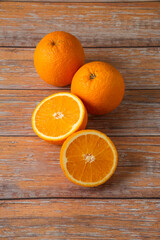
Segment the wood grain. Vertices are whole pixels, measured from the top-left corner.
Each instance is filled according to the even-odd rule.
[[[135,198],[160,197],[159,177],[160,173],[159,163],[160,159],[160,137],[113,137],[111,138],[115,144],[119,155],[119,160],[117,170],[110,180],[103,185],[96,188],[84,188],[70,182],[64,175],[60,167],[59,161],[60,147],[47,143],[39,138],[37,137],[0,137],[0,144],[1,148],[0,173],[1,177],[0,182],[0,199],[23,198],[56,197],[74,197],[117,198]]]
[[[95,61],[103,61],[107,62],[111,64],[119,70],[125,79],[126,89],[156,89],[160,88],[159,80],[160,72],[160,48],[156,47],[157,48],[85,48],[86,62]],[[34,67],[33,59],[34,49],[29,48],[0,48],[0,70],[1,74],[0,79],[0,88],[3,89],[56,89],[56,88],[46,83],[40,79]]]
[[[98,116],[90,115],[87,127],[90,129],[96,129],[101,131],[111,136],[122,136],[159,135],[160,133],[160,103],[160,90],[128,90],[125,92],[125,96],[119,107],[111,113],[103,116]],[[58,91],[58,90],[1,90],[0,103],[1,112],[0,119],[1,123],[0,130],[0,134],[9,136],[12,135],[20,135],[35,136],[31,126],[31,116],[35,107],[43,98],[48,96]]]
[[[47,2],[52,3],[50,2],[69,3],[79,3],[77,2],[86,3],[84,2],[90,3],[88,2],[95,3],[99,3],[97,2],[103,3],[114,2],[112,3],[119,2],[117,3],[121,2],[119,3],[128,2],[126,3],[131,2],[137,2],[137,0],[77,0],[79,1],[75,0],[47,0],[49,1],[45,0],[30,0],[27,2],[42,2],[46,3]],[[26,0],[2,0],[0,1],[7,2],[26,2]],[[155,0],[138,0],[138,2],[155,2]]]
[[[87,200],[83,199],[77,200],[51,200],[39,200],[13,201],[1,202],[0,209],[0,222],[1,226],[0,230],[0,234],[2,238],[4,237],[10,239],[55,239],[90,239],[95,240],[99,239],[124,240],[139,240],[144,239],[159,240],[159,218],[160,204],[158,200]]]
[[[28,46],[26,47],[36,46],[42,37],[48,33],[57,30],[63,30],[72,33],[81,40],[83,47],[92,47],[137,46],[160,46],[160,20],[159,16],[160,10],[160,2],[156,2],[142,3],[138,2],[134,3],[81,3],[47,3],[13,2],[0,2],[0,46]],[[8,15],[8,9],[10,10]]]

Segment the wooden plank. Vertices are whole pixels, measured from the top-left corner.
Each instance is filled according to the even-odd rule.
[[[92,47],[137,46],[156,46],[160,45],[160,20],[159,16],[160,6],[160,2],[139,3],[141,2],[133,3],[53,3],[6,2],[1,2],[0,5],[0,46],[25,46],[29,47],[34,46],[38,43],[43,36],[50,32],[58,30],[63,30],[72,33],[81,40],[83,47]]]
[[[122,74],[125,80],[126,89],[156,89],[160,88],[159,82],[160,70],[160,48],[156,47],[157,48],[85,48],[86,62],[95,61],[104,61],[109,63],[116,67]],[[1,74],[0,81],[0,88],[3,89],[56,89],[56,88],[46,83],[40,79],[34,67],[33,60],[34,49],[29,48],[0,48],[0,53],[1,57],[0,62],[0,70]]]
[[[47,143],[39,138],[37,137],[0,137],[1,154],[0,167],[1,171],[0,188],[0,199],[23,198],[58,197],[79,197],[112,198],[141,198],[160,197],[159,177],[160,173],[159,163],[160,159],[160,137],[113,137],[111,138],[115,144],[119,155],[119,160],[117,170],[110,180],[103,185],[96,188],[84,188],[70,182],[64,175],[60,167],[59,161],[60,147]]]
[[[120,106],[116,110],[109,114],[101,116],[90,115],[87,127],[90,129],[96,129],[101,131],[111,136],[119,136],[156,135],[160,135],[160,126],[159,128],[160,120],[160,109],[159,105],[160,101],[159,97],[160,95],[160,90],[126,90],[124,99]],[[0,118],[1,124],[1,135],[20,135],[35,136],[31,126],[31,116],[35,107],[43,98],[48,96],[59,91],[57,90],[1,90],[1,95],[0,99],[1,105],[1,114]]]
[[[103,3],[114,2],[112,3],[119,2],[117,3],[121,2],[120,3],[128,2],[126,3],[131,2],[136,2],[137,0],[48,0],[49,3],[53,2],[66,3],[79,3],[77,2],[83,3],[87,2],[87,3],[91,2],[92,3],[99,3],[97,2]],[[26,0],[2,0],[0,1],[7,2],[26,2]],[[46,3],[48,1],[44,0],[30,0],[27,2],[42,2]],[[139,3],[140,2],[155,2],[155,0],[138,0]]]
[[[95,240],[99,239],[118,240],[140,240],[142,239],[159,240],[159,217],[160,205],[159,200],[87,200],[83,199],[77,200],[63,200],[59,199],[55,200],[40,200],[2,201],[0,207],[0,222],[1,226],[0,230],[0,234],[3,239],[47,239],[90,239]]]

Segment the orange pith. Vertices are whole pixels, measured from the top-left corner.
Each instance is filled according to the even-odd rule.
[[[54,143],[61,144],[69,135],[78,130],[84,129],[87,123],[87,113],[83,104],[77,97],[70,93],[60,93],[54,94],[44,99],[36,108],[33,114],[32,119],[32,123],[33,129],[39,137],[45,140],[50,141]]]
[[[84,130],[75,133],[68,138],[64,143],[61,150],[60,158],[61,166],[66,176],[73,182],[80,185],[88,187],[92,187],[97,186],[105,182],[114,172],[117,165],[117,161],[118,157],[116,149],[114,145],[110,139],[104,134],[98,131],[94,130]]]

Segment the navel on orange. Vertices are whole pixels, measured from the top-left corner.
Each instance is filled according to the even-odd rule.
[[[32,125],[33,129],[38,136],[43,139],[50,142],[57,144],[62,144],[66,138],[76,131],[80,130],[85,128],[87,123],[87,112],[83,104],[79,98],[72,94],[67,92],[59,92],[48,97],[41,101],[34,111],[32,117]]]
[[[118,158],[117,152],[115,147],[112,141],[104,134],[98,131],[94,130],[84,130],[77,132],[70,136],[63,144],[61,149],[60,158],[60,163],[66,177],[73,182],[79,185],[87,187],[94,187],[102,184],[109,179],[116,169]]]

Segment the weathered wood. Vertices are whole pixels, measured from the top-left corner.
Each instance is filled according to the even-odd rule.
[[[141,2],[131,3],[62,3],[38,3],[16,2],[0,2],[0,46],[35,46],[43,36],[50,32],[57,30],[63,30],[71,33],[78,37],[84,47],[98,47],[131,46],[156,46],[160,45],[160,20],[159,16],[160,8],[160,2],[140,3]]]
[[[17,198],[28,198],[51,197],[93,197],[100,198],[125,198],[160,197],[159,177],[160,173],[159,165],[160,157],[160,137],[113,137],[111,138],[115,144],[119,155],[119,160],[117,170],[110,180],[103,185],[96,188],[84,188],[70,182],[64,175],[60,167],[59,161],[60,147],[47,143],[39,138],[37,137],[1,137],[0,140],[1,152],[0,169],[1,173],[0,186],[0,199]]]
[[[60,200],[62,199],[52,200],[40,200],[2,201],[0,207],[0,226],[1,224],[0,233],[1,237],[9,237],[6,239],[76,239],[90,239],[95,240],[99,239],[124,240],[140,240],[142,239],[159,240],[159,218],[160,204],[158,200],[87,200],[83,199],[77,200]]]
[[[122,74],[125,80],[126,89],[154,89],[160,88],[159,80],[160,72],[160,48],[155,48],[85,48],[86,62],[95,61],[104,61],[109,63],[116,67]],[[0,48],[0,53],[1,57],[0,62],[0,70],[1,74],[0,79],[0,88],[3,89],[57,89],[40,79],[34,67],[33,59],[34,49],[22,48]]]
[[[102,116],[98,116],[90,115],[87,127],[90,129],[96,129],[102,131],[107,134],[111,136],[121,136],[156,135],[160,135],[160,130],[159,126],[160,122],[160,100],[159,98],[160,94],[160,90],[126,90],[124,99],[118,108],[111,113]],[[35,136],[31,126],[31,116],[35,107],[43,98],[48,96],[58,91],[58,90],[15,90],[1,90],[0,104],[1,112],[0,120],[1,122],[1,128],[0,135],[26,135]]]
[[[79,2],[84,3],[82,2],[86,3],[84,2],[90,3],[88,2],[94,3],[98,2],[103,3],[114,2],[112,3],[119,2],[121,3],[126,2],[137,2],[137,0],[48,0],[49,3],[53,2],[66,3],[75,3]],[[26,2],[26,0],[2,0],[0,1],[7,2]],[[42,2],[46,3],[48,1],[46,0],[29,0],[29,2]],[[155,2],[155,0],[138,0],[138,2]]]

